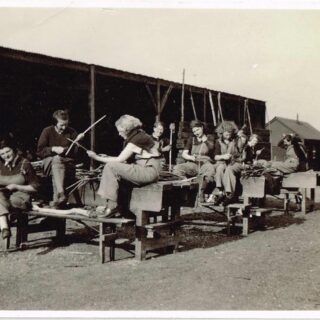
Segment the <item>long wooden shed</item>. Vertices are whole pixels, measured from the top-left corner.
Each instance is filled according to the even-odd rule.
[[[121,140],[118,136],[114,127],[115,120],[120,116],[127,113],[139,117],[145,125],[146,130],[150,132],[155,119],[160,119],[166,123],[175,123],[177,127],[181,121],[188,122],[195,118],[195,112],[198,119],[212,124],[215,116],[217,122],[221,116],[219,112],[220,105],[223,119],[233,121],[240,126],[249,121],[253,130],[265,134],[265,116],[266,106],[264,101],[195,86],[109,68],[102,66],[90,64],[2,47],[0,47],[0,105],[1,109],[0,128],[1,132],[11,131],[15,134],[23,149],[34,150],[41,130],[51,122],[51,116],[54,110],[61,108],[69,109],[73,127],[80,131],[84,129],[101,116],[107,114],[108,120],[98,125],[86,142],[90,147],[98,152],[117,153],[121,145]],[[182,95],[184,107],[182,111]],[[267,137],[264,142],[269,142]]]

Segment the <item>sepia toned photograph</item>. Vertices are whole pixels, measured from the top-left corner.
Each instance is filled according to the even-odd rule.
[[[179,6],[114,6],[106,2],[98,7],[81,6],[15,7],[0,4],[0,317],[16,315],[23,316],[34,310],[46,312],[65,311],[96,311],[108,318],[108,312],[125,312],[127,318],[139,311],[151,311],[150,316],[171,316],[166,311],[186,311],[185,316],[200,316],[202,311],[222,318],[222,310],[236,317],[237,312],[290,312],[291,316],[304,314],[295,311],[312,311],[315,319],[320,308],[320,125],[319,109],[320,39],[320,10],[310,7],[247,7]]]

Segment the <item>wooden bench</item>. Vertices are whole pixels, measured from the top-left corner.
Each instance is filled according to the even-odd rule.
[[[246,237],[249,233],[250,229],[255,229],[258,227],[260,228],[265,226],[266,219],[266,215],[272,212],[272,209],[252,207],[247,204],[238,203],[228,205],[227,214],[227,232],[229,236],[230,230],[231,225],[235,227],[235,220],[240,217],[242,225],[242,235]]]
[[[284,175],[282,182],[280,195],[281,193],[284,197],[284,210],[287,214],[289,207],[289,199],[290,195],[299,196],[301,199],[301,204],[300,208],[302,213],[306,214],[307,210],[307,204],[306,200],[307,196],[307,191],[310,190],[310,196],[312,203],[310,207],[311,211],[313,210],[315,197],[315,188],[320,185],[320,181],[318,173],[312,171],[310,172],[300,172]],[[264,175],[259,177],[249,177],[240,180],[243,188],[243,195],[245,203],[249,203],[251,198],[265,198],[265,179]]]
[[[282,186],[283,188],[288,190],[294,192],[299,190],[301,194],[301,212],[305,214],[307,213],[307,200],[306,202],[307,195],[307,191],[310,190],[310,199],[312,203],[310,207],[310,211],[313,211],[315,199],[315,188],[320,185],[319,176],[317,172],[312,171],[308,172],[299,172],[286,175],[283,177]]]
[[[65,237],[66,227],[66,220],[68,219],[81,222],[81,223],[85,224],[89,222],[94,223],[99,225],[99,229],[96,230],[99,236],[99,250],[101,262],[105,263],[105,247],[110,246],[110,261],[115,260],[115,240],[118,238],[116,228],[128,225],[133,225],[135,220],[118,218],[94,218],[88,217],[78,214],[60,214],[32,211],[27,212],[23,212],[17,215],[17,221],[16,225],[17,229],[16,236],[16,247],[26,248],[28,239],[28,234],[36,232],[41,232],[52,229],[41,228],[41,224],[29,225],[29,217],[50,217],[55,219],[54,227],[56,231],[57,240],[63,242],[63,238]],[[107,226],[111,232],[106,232]]]
[[[179,242],[179,238],[177,234],[177,230],[181,224],[180,215],[180,210],[187,199],[189,191],[198,188],[198,183],[194,182],[178,181],[166,181],[154,183],[146,186],[133,188],[131,195],[130,205],[130,209],[136,216],[136,228],[135,257],[139,260],[144,260],[148,251],[152,251],[157,249],[164,248],[173,251],[177,250]]]

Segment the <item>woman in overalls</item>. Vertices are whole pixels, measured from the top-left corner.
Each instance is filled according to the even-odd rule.
[[[209,183],[214,181],[214,174],[215,172],[213,162],[214,152],[214,143],[208,140],[208,138],[204,130],[204,126],[202,122],[197,120],[193,120],[190,125],[193,133],[193,137],[190,137],[182,153],[182,158],[187,162],[180,164],[176,165],[173,170],[173,173],[181,176],[194,177],[199,175],[203,178],[201,181],[202,183],[200,187],[200,197],[199,201],[202,202],[204,199],[204,191]]]
[[[130,182],[136,185],[144,185],[158,181],[160,168],[159,153],[151,136],[147,134],[141,129],[142,125],[141,120],[129,115],[123,115],[116,121],[115,125],[119,134],[125,141],[123,150],[117,157],[101,156],[92,151],[87,152],[89,157],[106,164],[103,170],[100,185],[98,190],[98,194],[107,201],[107,205],[103,215],[109,217],[118,212],[118,200],[119,180],[122,179]]]
[[[31,193],[36,192],[39,186],[39,181],[32,166],[28,160],[17,154],[16,146],[10,137],[1,137],[0,140],[0,216],[0,227],[3,240],[11,236],[10,228],[8,222],[8,215],[11,208],[26,210],[31,206]]]
[[[214,151],[214,159],[216,162],[214,166],[215,173],[214,178],[216,186],[218,192],[215,196],[211,195],[209,199],[217,205],[224,201],[226,196],[224,190],[224,177],[227,166],[231,163],[233,157],[236,153],[236,147],[235,142],[233,138],[233,129],[225,128],[221,134],[220,138],[216,140]]]

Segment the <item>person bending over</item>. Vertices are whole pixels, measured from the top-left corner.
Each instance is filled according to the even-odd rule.
[[[115,125],[119,134],[124,140],[124,149],[117,157],[101,156],[92,151],[87,151],[88,156],[95,160],[105,163],[98,192],[101,197],[107,201],[106,209],[103,216],[111,217],[118,212],[118,202],[119,180],[122,179],[139,186],[155,182],[158,180],[160,168],[159,153],[152,137],[144,132],[141,128],[142,124],[140,120],[130,115],[123,115],[116,121]]]
[[[39,185],[39,181],[32,166],[28,160],[17,154],[16,144],[11,137],[0,137],[0,226],[3,239],[8,238],[11,236],[10,228],[8,222],[8,216],[10,209],[18,209],[25,210],[31,207],[31,194],[37,191]]]
[[[305,148],[301,142],[301,140],[297,136],[290,134],[286,134],[280,141],[278,145],[286,150],[286,156],[284,161],[261,161],[261,164],[269,170],[275,173],[279,173],[280,175],[287,174],[299,171],[304,170],[306,165],[307,159]]]

